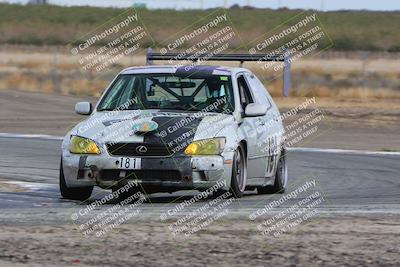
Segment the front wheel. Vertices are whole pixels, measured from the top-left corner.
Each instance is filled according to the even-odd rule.
[[[239,146],[235,152],[233,160],[232,169],[232,173],[230,191],[233,195],[234,197],[238,198],[242,197],[244,190],[245,192],[247,177],[247,168],[246,163],[247,163],[245,154],[242,146]]]
[[[63,171],[63,167],[62,160],[60,164],[59,180],[59,184],[61,196],[66,199],[77,200],[82,201],[86,200],[90,197],[93,190],[93,186],[82,187],[72,188],[67,187]]]

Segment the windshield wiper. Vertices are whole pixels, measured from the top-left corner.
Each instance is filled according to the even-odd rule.
[[[175,108],[158,108],[161,110],[167,110],[172,111],[176,110],[188,112],[195,112],[200,111],[202,110],[184,108],[177,107]]]
[[[98,111],[112,111],[116,109],[113,108],[103,108],[101,109],[96,110]]]

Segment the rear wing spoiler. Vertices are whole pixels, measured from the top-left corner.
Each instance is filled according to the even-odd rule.
[[[247,61],[268,61],[283,62],[283,94],[286,98],[289,94],[289,89],[291,85],[291,67],[290,52],[286,51],[284,54],[272,56],[267,54],[256,54],[252,55],[248,54],[218,54],[210,56],[207,56],[207,60],[216,61],[238,61],[241,65]],[[146,65],[152,65],[155,60],[165,61],[170,60],[189,60],[194,62],[202,59],[203,58],[193,54],[182,55],[178,53],[154,53],[152,49],[148,48],[146,55]]]

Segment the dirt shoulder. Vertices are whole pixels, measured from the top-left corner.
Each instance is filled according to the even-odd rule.
[[[75,104],[80,101],[91,101],[94,105],[95,99],[87,97],[66,96],[62,95],[13,91],[0,91],[0,121],[1,123],[0,132],[32,134],[63,135],[79,121],[86,117],[75,114],[74,109]]]
[[[382,150],[400,151],[400,139],[398,134],[400,130],[400,103],[396,100],[341,100],[317,99],[315,104],[311,105],[304,113],[290,118],[284,123],[288,124],[297,119],[310,109],[318,108],[323,111],[324,117],[319,131],[295,146],[327,148],[358,149],[383,151]],[[79,121],[86,117],[74,114],[74,106],[77,101],[91,101],[94,105],[97,99],[88,97],[66,96],[50,94],[0,90],[0,132],[12,133],[41,134],[62,136]],[[276,101],[281,111],[285,112],[305,101],[305,98],[277,98]]]
[[[205,230],[194,234],[188,240],[182,241],[172,237],[167,228],[168,224],[157,222],[131,222],[118,227],[102,239],[84,239],[72,225],[47,225],[44,221],[42,225],[2,226],[0,234],[0,266],[18,266],[18,264],[29,264],[29,266],[130,266],[134,265],[148,266],[263,266],[266,262],[275,266],[400,266],[398,241],[400,236],[400,227],[399,218],[395,216],[377,219],[364,217],[322,218],[316,218],[297,226],[289,232],[278,238],[262,236],[257,230],[256,225],[245,220],[235,220],[234,224],[229,221],[219,221],[212,224]]]
[[[315,109],[319,109],[324,116],[321,122],[317,123],[318,127],[318,131],[297,144],[295,146],[307,147],[328,148],[366,150],[385,151],[400,151],[400,138],[398,138],[400,130],[400,101],[393,99],[341,99],[315,98],[315,104],[311,104],[304,110],[300,110],[299,114],[289,117],[284,123],[288,125],[306,115]],[[276,98],[275,100],[281,112],[287,112],[294,108],[306,102],[306,98]]]

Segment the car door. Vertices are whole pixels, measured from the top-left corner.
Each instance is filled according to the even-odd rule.
[[[250,73],[246,73],[245,76],[250,86],[253,91],[253,94],[257,96],[258,103],[267,106],[267,113],[260,118],[260,122],[261,126],[259,129],[260,133],[258,134],[259,138],[259,142],[257,147],[260,151],[258,152],[263,160],[262,165],[263,163],[263,177],[269,177],[274,176],[277,161],[278,153],[278,145],[280,141],[280,137],[282,133],[277,120],[279,112],[272,100],[268,92],[259,79],[254,75]]]
[[[266,159],[259,146],[260,141],[263,140],[262,131],[260,131],[260,127],[262,127],[263,120],[262,116],[258,117],[245,117],[245,109],[248,104],[253,103],[259,103],[258,97],[250,87],[244,73],[240,73],[237,77],[237,83],[239,91],[240,104],[242,117],[242,121],[239,127],[239,131],[243,134],[246,140],[247,144],[247,173],[248,179],[247,184],[249,185],[253,184],[255,179],[259,178],[264,177],[265,167],[265,163]]]

